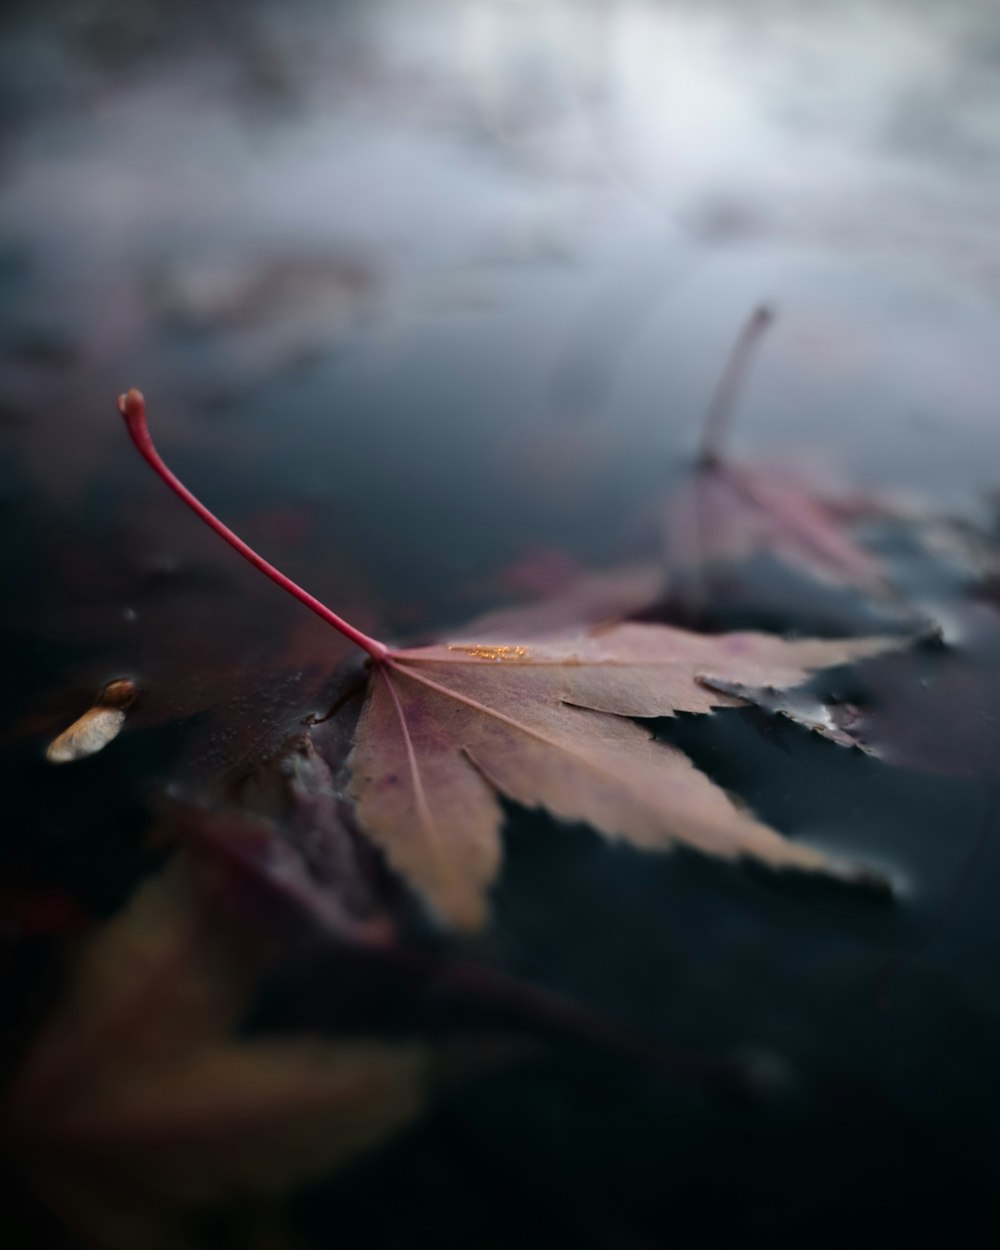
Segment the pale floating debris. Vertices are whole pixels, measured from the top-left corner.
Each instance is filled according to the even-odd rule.
[[[118,679],[108,683],[101,691],[93,706],[51,742],[46,751],[46,758],[50,763],[61,764],[84,758],[101,750],[117,736],[123,727],[126,711],[136,698],[136,687],[130,679]]]

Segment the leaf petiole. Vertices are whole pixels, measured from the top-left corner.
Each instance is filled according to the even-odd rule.
[[[251,564],[353,642],[362,648],[377,662],[383,662],[389,654],[389,649],[384,643],[365,634],[336,614],[264,559],[206,508],[170,470],[159,455],[148,430],[145,401],[141,392],[133,388],[118,397],[118,408],[124,418],[130,436],[138,451],[156,473],[204,523],[211,528]]]
[[[704,421],[697,463],[704,468],[717,467],[722,459],[722,446],[739,389],[748,371],[755,350],[765,331],[775,319],[774,309],[762,303],[753,312],[740,332],[713,393]]]

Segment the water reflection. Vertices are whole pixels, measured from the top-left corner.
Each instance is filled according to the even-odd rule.
[[[908,5],[860,3],[806,16],[784,4],[519,3],[316,5],[301,1],[284,7],[224,5],[210,22],[149,3],[136,9],[96,4],[53,23],[30,13],[8,20],[4,85],[9,124],[0,212],[5,256],[32,280],[7,279],[2,392],[9,407],[55,409],[74,393],[79,433],[106,452],[95,402],[134,376],[187,411],[328,362],[319,390],[337,412],[344,346],[359,358],[367,382],[449,340],[456,388],[434,419],[449,434],[471,425],[486,459],[498,451],[491,430],[534,428],[565,416],[546,391],[568,371],[582,378],[568,404],[614,425],[629,475],[650,450],[689,440],[716,362],[745,309],[764,296],[786,305],[785,327],[746,419],[751,439],[821,441],[886,475],[902,441],[919,444],[899,468],[912,479],[944,453],[975,473],[998,379],[994,362],[998,172],[996,48],[987,14],[968,4],[914,15]],[[503,422],[482,400],[493,363],[508,380]],[[398,407],[399,377],[387,393],[368,390],[369,405]],[[878,409],[878,440],[857,438]],[[65,492],[74,473],[64,465],[52,485]],[[52,453],[30,460],[45,482]],[[956,453],[951,437],[961,417],[966,441]],[[577,428],[577,444],[600,435]]]

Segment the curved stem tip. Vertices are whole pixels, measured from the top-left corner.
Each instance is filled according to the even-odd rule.
[[[147,425],[145,400],[141,392],[133,388],[118,397],[118,406],[134,445],[153,470],[181,499],[193,512],[250,563],[345,636],[362,648],[377,662],[383,661],[390,652],[386,645],[356,629],[299,586],[258,554],[225,525],[194,496],[163,462],[152,440]]]
[[[722,458],[722,447],[738,392],[746,376],[756,348],[765,331],[775,318],[774,308],[762,303],[753,312],[741,330],[715,388],[704,421],[697,463],[703,467],[715,467]]]

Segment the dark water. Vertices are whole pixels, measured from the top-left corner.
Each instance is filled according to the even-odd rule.
[[[144,389],[163,452],[190,486],[281,568],[364,626],[391,637],[421,637],[523,595],[509,567],[612,567],[661,555],[651,523],[666,489],[684,473],[716,374],[745,315],[763,298],[781,310],[740,405],[732,446],[759,459],[800,456],[838,469],[861,488],[921,498],[923,510],[982,521],[998,479],[1000,367],[1000,29],[989,5],[850,4],[807,15],[782,3],[346,3],[115,5],[12,5],[0,41],[0,545],[4,574],[4,893],[68,895],[88,925],[113,913],[167,853],[145,837],[171,784],[189,795],[240,753],[263,751],[315,704],[324,637],[176,506],[128,447],[113,398],[130,384]],[[641,1247],[757,1236],[784,1242],[944,1230],[991,1210],[997,1141],[996,1053],[1000,1035],[994,786],[987,769],[968,779],[884,764],[751,709],[656,726],[776,828],[884,866],[898,886],[888,903],[678,854],[651,858],[511,807],[506,863],[483,953],[506,971],[691,1053],[744,1063],[749,1088],[734,1091],[579,1046],[545,1047],[447,1094],[397,1135],[322,1181],[295,1187],[280,1228],[269,1196],[197,1215],[205,1245],[540,1246]],[[819,589],[764,560],[700,616],[709,628],[864,629],[880,616],[852,593]],[[78,940],[34,931],[20,914],[3,922],[4,1049],[13,1072]],[[128,673],[148,692],[122,737],[95,759],[56,771],[41,752],[107,679]],[[320,1000],[339,985],[315,951],[299,989],[276,986],[251,1028],[333,1030]],[[899,556],[900,532],[881,537],[923,612],[961,607],[967,584],[932,555]],[[17,1218],[33,1220],[24,1244],[62,1244],[45,1208],[18,1195]]]

